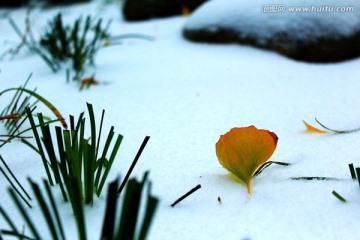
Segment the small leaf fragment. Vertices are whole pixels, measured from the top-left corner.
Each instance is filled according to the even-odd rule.
[[[312,133],[316,133],[321,134],[327,133],[327,131],[319,129],[311,125],[305,121],[303,119],[303,122],[306,128],[306,132]]]

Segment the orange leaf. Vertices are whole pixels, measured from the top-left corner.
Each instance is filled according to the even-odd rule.
[[[306,131],[310,133],[315,133],[322,134],[327,133],[326,131],[322,130],[319,129],[311,125],[305,121],[303,119],[303,122],[306,128]]]
[[[253,176],[253,174],[259,166],[266,162],[272,155],[276,148],[278,138],[275,133],[268,131],[269,130],[258,129],[254,126],[247,127],[233,128],[228,132],[221,136],[216,144],[216,155],[221,165],[240,179],[246,184],[248,193],[251,193],[250,182]]]

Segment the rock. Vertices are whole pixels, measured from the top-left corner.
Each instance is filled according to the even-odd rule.
[[[88,2],[91,0],[47,0],[48,4],[53,5],[65,5],[77,3]]]
[[[29,3],[29,0],[1,0],[0,3],[0,8],[5,7],[12,7],[10,8],[16,7],[20,7]]]
[[[123,4],[123,14],[125,19],[129,21],[145,20],[153,18],[167,17],[176,15],[185,14],[192,11],[207,0],[125,0]]]
[[[295,60],[324,63],[341,61],[360,57],[360,11],[359,13],[360,2],[355,0],[348,0],[345,5],[333,0],[326,1],[327,9],[316,0],[308,1],[306,6],[302,0],[290,0],[291,5],[275,5],[264,1],[254,3],[243,0],[234,1],[230,0],[213,0],[198,8],[187,21],[183,30],[183,34],[187,39],[198,42],[229,43],[237,43],[250,45],[261,48],[275,51]],[[310,8],[303,8],[295,13],[291,6],[301,6]],[[343,12],[330,11],[342,6]],[[277,6],[277,8],[267,8],[270,6]],[[351,8],[345,9],[348,5]]]

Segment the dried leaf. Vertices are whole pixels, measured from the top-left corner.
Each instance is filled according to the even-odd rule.
[[[191,11],[187,6],[183,6],[181,9],[181,15],[185,16],[189,16],[191,12]]]
[[[248,127],[232,128],[228,133],[221,135],[216,145],[216,154],[221,165],[240,179],[246,184],[248,193],[251,193],[250,182],[256,169],[271,157],[276,148],[278,138],[275,133],[268,131],[269,130],[258,129],[254,126],[250,126]]]
[[[327,131],[321,130],[311,125],[305,121],[303,119],[303,122],[306,128],[306,131],[310,133],[315,133],[322,134],[327,133]]]

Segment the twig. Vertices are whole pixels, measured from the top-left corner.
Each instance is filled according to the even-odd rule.
[[[128,180],[135,166],[143,151],[146,145],[150,138],[150,136],[146,136],[135,157],[126,175],[119,188],[117,192],[118,196],[119,196]]]
[[[179,198],[173,203],[169,206],[173,207],[183,200],[196,191],[201,188],[201,185],[199,184],[196,186],[188,192],[187,193],[183,195]]]

